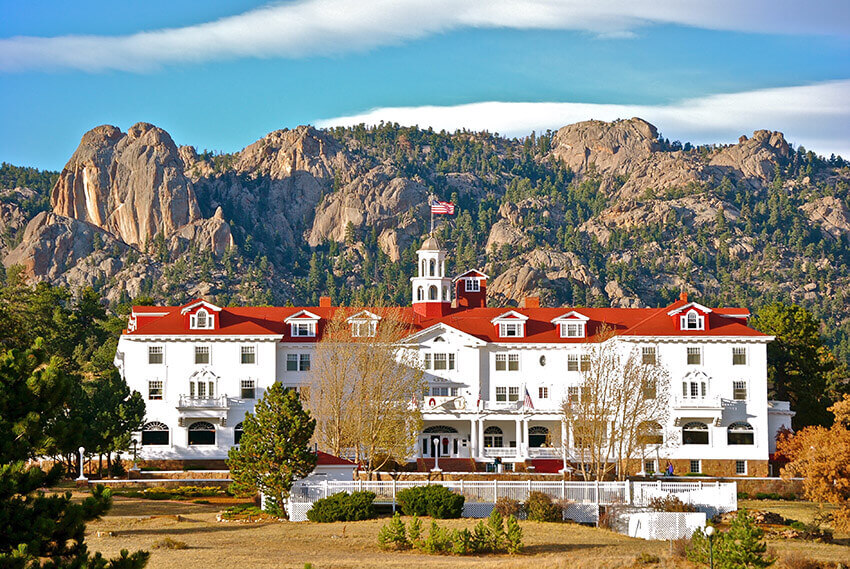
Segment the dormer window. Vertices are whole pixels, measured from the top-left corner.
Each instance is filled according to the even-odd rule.
[[[291,335],[294,337],[316,337],[316,322],[310,321],[306,322],[295,322],[291,323]]]
[[[560,325],[560,334],[562,338],[580,338],[585,337],[585,322],[562,322]]]
[[[582,338],[586,337],[587,323],[590,318],[576,311],[573,311],[556,318],[550,321],[558,327],[560,338]]]
[[[704,325],[705,317],[701,315],[695,310],[692,309],[684,315],[680,317],[680,325],[682,330],[703,330],[705,329]]]
[[[352,337],[373,337],[376,335],[377,327],[377,321],[359,320],[351,322],[351,333]]]
[[[480,280],[476,279],[465,279],[465,292],[480,292]]]
[[[190,315],[190,329],[214,329],[214,315],[209,313],[205,308],[201,308],[194,314]]]
[[[499,324],[499,336],[504,338],[513,337],[523,337],[524,324],[519,322],[503,322]]]

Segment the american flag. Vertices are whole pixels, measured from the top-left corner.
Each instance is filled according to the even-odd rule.
[[[430,205],[432,214],[444,214],[453,215],[455,211],[455,205],[450,202],[443,202],[435,200]]]
[[[523,402],[523,406],[532,409],[534,409],[533,403],[529,393],[527,387],[525,387],[525,393]]]

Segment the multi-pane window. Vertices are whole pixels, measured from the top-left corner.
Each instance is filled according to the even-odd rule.
[[[311,361],[310,354],[299,354],[299,371],[309,371],[311,366]]]
[[[212,329],[214,322],[214,316],[210,314],[204,309],[200,309],[194,314],[190,316],[190,329]]]
[[[425,353],[423,359],[423,365],[424,369],[429,370],[432,368],[432,355],[429,353]]]
[[[579,358],[578,354],[569,354],[567,362],[567,371],[579,371]]]
[[[657,396],[657,383],[655,378],[644,378],[641,385],[642,393],[644,399],[655,399]]]
[[[568,401],[571,403],[579,403],[579,386],[569,386],[568,389]]]
[[[377,321],[373,320],[358,320],[356,321],[352,321],[351,326],[351,331],[352,337],[375,337],[377,330]]]
[[[245,379],[241,381],[241,399],[254,399],[256,386],[255,380],[251,379]]]
[[[653,346],[643,346],[642,349],[642,363],[644,364],[653,365],[657,363],[656,354],[656,348]]]
[[[149,364],[162,364],[164,360],[164,351],[162,346],[149,346],[148,351],[148,356]]]
[[[561,337],[568,337],[572,338],[577,337],[585,337],[585,328],[584,323],[578,322],[562,322],[560,325],[560,331]]]
[[[747,386],[746,381],[733,381],[733,400],[747,400]]]
[[[582,354],[580,361],[580,371],[585,372],[590,371],[591,365],[591,357],[587,354]]]
[[[298,371],[298,354],[287,354],[286,365],[286,371]]]
[[[256,364],[256,355],[255,346],[241,346],[241,350],[240,355],[242,364]]]
[[[647,474],[651,474],[655,472],[655,461],[653,460],[648,460],[644,461],[644,472]]]
[[[455,354],[453,353],[445,354],[447,353],[433,353],[433,370],[451,370],[455,369]],[[426,353],[426,369],[429,369],[429,355]]]
[[[701,365],[702,355],[700,347],[687,347],[687,365]]]
[[[496,371],[505,371],[507,368],[507,354],[495,354],[495,367]]]
[[[508,371],[519,371],[519,354],[508,354]]]
[[[291,325],[291,335],[295,337],[314,337],[316,334],[316,323],[312,321],[308,322],[293,322]]]
[[[442,386],[438,387],[434,386],[436,387],[431,387],[430,392],[431,396],[440,396],[444,397],[449,396],[455,397],[458,396],[458,387],[452,387]]]
[[[681,317],[680,325],[683,330],[704,330],[704,316],[700,315],[692,309],[687,315]]]
[[[499,324],[499,333],[500,337],[523,337],[523,323],[515,322],[503,322]]]
[[[164,382],[160,380],[150,380],[148,383],[148,400],[163,400],[163,392]]]
[[[480,292],[480,283],[479,279],[465,279],[465,292]]]
[[[210,364],[210,346],[195,346],[195,364]]]
[[[538,392],[538,398],[541,399],[548,399],[549,395],[549,392],[548,387],[539,387]]]
[[[737,460],[735,464],[735,471],[737,475],[747,475],[747,464],[745,460]]]
[[[747,365],[747,352],[745,347],[732,347],[732,365]]]
[[[692,473],[701,473],[701,467],[700,460],[690,460],[689,463],[689,472]]]
[[[507,388],[502,386],[503,387],[496,387],[495,392],[496,390],[496,402],[503,402],[507,401]]]
[[[519,387],[517,386],[509,386],[508,391],[508,400],[513,402],[514,401],[518,401],[519,399]]]

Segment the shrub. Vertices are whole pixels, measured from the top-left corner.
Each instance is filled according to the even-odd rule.
[[[170,549],[179,550],[186,549],[189,547],[185,542],[173,539],[170,537],[166,537],[155,542],[152,547],[155,549]]]
[[[790,492],[788,493],[782,494],[782,499],[785,500],[789,501],[793,501],[797,500],[797,496],[794,492]]]
[[[506,542],[506,537],[504,533],[502,516],[494,510],[488,518],[486,528],[488,533],[487,544],[487,550],[495,552],[502,550]]]
[[[745,492],[738,492],[737,495],[738,499],[741,500],[745,500],[749,498],[749,493]]]
[[[446,553],[450,551],[452,544],[449,533],[446,529],[439,526],[436,521],[432,521],[431,524],[428,537],[422,543],[422,549],[427,553],[433,554],[438,553]]]
[[[422,533],[422,522],[418,516],[414,515],[409,525],[408,532],[408,539],[411,545],[418,548],[420,546]]]
[[[508,553],[513,554],[519,553],[523,550],[522,535],[522,530],[515,516],[509,515],[506,522],[506,549]]]
[[[808,558],[801,554],[792,552],[784,555],[781,560],[781,566],[785,569],[831,569],[837,567],[834,564],[821,562]]]
[[[499,497],[495,503],[494,509],[499,512],[499,514],[505,518],[512,516],[519,517],[524,511],[523,504],[516,500],[503,496],[504,497]]]
[[[528,519],[533,521],[548,522],[558,522],[562,521],[562,509],[561,505],[553,501],[547,494],[540,492],[531,492],[525,504]]]
[[[659,497],[651,499],[648,507],[657,512],[695,512],[696,508],[692,505],[683,503],[679,498],[673,495],[668,495],[663,498]]]
[[[635,564],[640,564],[644,565],[657,564],[661,562],[659,556],[651,554],[645,552],[635,557]]]
[[[731,523],[729,530],[725,532],[718,532],[713,539],[714,563],[718,569],[727,569],[748,568],[759,569],[768,567],[774,563],[774,559],[766,555],[766,544],[763,540],[763,531],[756,526],[752,517],[744,510],[739,510]],[[687,556],[690,561],[700,564],[709,564],[709,539],[702,530],[698,529],[693,534]]]
[[[464,497],[451,491],[446,487],[439,485],[408,488],[397,493],[397,501],[403,514],[410,516],[414,515],[421,516],[427,515],[439,519],[458,518],[462,516],[464,501]]]
[[[781,496],[777,493],[773,492],[757,492],[754,497],[757,500],[782,500]]]
[[[405,525],[397,511],[391,521],[383,526],[380,530],[378,536],[378,540],[379,546],[383,549],[406,549],[410,547],[410,542],[408,539]]]
[[[341,521],[356,521],[370,519],[377,517],[373,503],[376,494],[369,492],[354,492],[350,494],[341,492],[317,501],[307,513],[307,517],[311,521],[323,523]]]
[[[680,559],[682,560],[687,559],[687,555],[691,545],[691,541],[690,538],[681,538],[671,541],[671,554],[673,558]]]

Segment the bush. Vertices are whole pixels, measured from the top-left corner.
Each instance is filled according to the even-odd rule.
[[[752,517],[744,510],[739,510],[731,523],[729,530],[725,532],[718,532],[713,539],[714,562],[717,569],[734,569],[746,567],[756,569],[769,567],[775,560],[766,555],[766,544],[763,540],[763,531],[756,526]],[[709,561],[709,539],[701,529],[697,529],[693,534],[687,556],[689,560],[695,563],[707,565]]]
[[[422,486],[410,488],[398,492],[396,499],[403,514],[410,516],[422,516],[427,515],[438,519],[461,518],[463,510],[464,497],[451,491],[445,487],[440,485]]]
[[[651,554],[644,552],[637,556],[634,560],[635,564],[644,565],[657,564],[661,562],[659,556]]]
[[[559,522],[563,521],[563,511],[561,505],[555,502],[546,494],[542,492],[531,492],[525,504],[528,519],[533,521],[546,522]]]
[[[687,559],[688,551],[691,546],[691,542],[690,538],[680,538],[672,541],[671,546],[671,554],[673,558],[680,559],[682,560]]]
[[[153,500],[176,500],[194,498],[202,498],[218,496],[223,496],[227,494],[226,489],[212,486],[182,486],[174,488],[158,487],[152,487],[139,490],[116,490],[113,495]]]
[[[832,569],[838,567],[836,564],[817,561],[798,553],[787,553],[782,557],[780,566],[785,569]]]
[[[692,505],[683,503],[679,498],[673,495],[668,495],[663,498],[659,497],[651,499],[648,507],[657,512],[695,512],[696,508]]]
[[[519,517],[524,511],[524,506],[518,501],[504,496],[497,499],[494,509],[496,511],[505,518],[512,516]]]
[[[506,521],[506,529],[505,533],[506,537],[506,549],[508,553],[513,554],[519,553],[523,550],[522,535],[522,530],[515,516],[509,515]]]
[[[375,518],[376,514],[373,503],[375,496],[374,492],[363,492],[348,493],[341,492],[315,502],[307,514],[309,521],[325,523],[340,521],[357,521]]]
[[[452,548],[452,541],[449,533],[446,529],[439,526],[436,521],[432,520],[428,536],[422,543],[422,548],[426,553],[433,554],[448,553]]]
[[[405,525],[397,511],[391,521],[380,529],[378,536],[378,540],[379,546],[383,549],[406,549],[410,547],[410,542],[408,539]]]
[[[773,492],[767,493],[769,492],[759,492],[755,494],[754,499],[759,500],[782,500],[781,496],[777,493]]]
[[[171,549],[178,550],[187,549],[188,545],[184,541],[175,540],[170,537],[166,537],[157,541],[152,545],[153,549]]]

